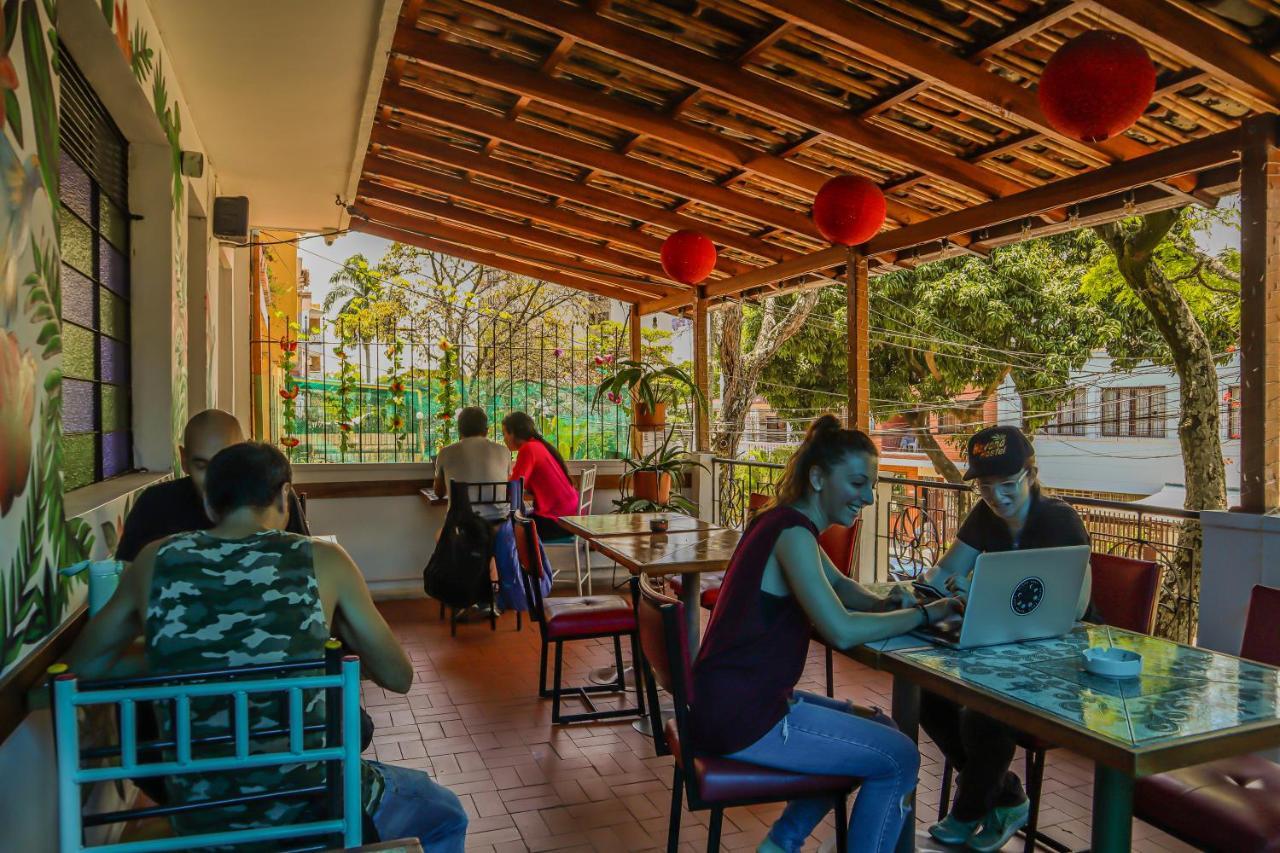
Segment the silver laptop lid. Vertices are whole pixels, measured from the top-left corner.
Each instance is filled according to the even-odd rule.
[[[1075,622],[1077,606],[1088,567],[1090,550],[1088,545],[987,553],[980,554],[975,566],[958,647],[964,648],[984,646],[1066,635]]]

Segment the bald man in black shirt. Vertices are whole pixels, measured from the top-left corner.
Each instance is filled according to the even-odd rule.
[[[185,426],[183,442],[179,448],[183,470],[188,476],[156,485],[144,490],[128,514],[115,556],[120,560],[132,563],[140,550],[148,544],[175,534],[212,528],[213,523],[205,513],[203,491],[205,471],[210,460],[225,447],[246,441],[238,420],[228,412],[216,409],[208,409],[193,416]],[[287,531],[294,533],[310,535],[298,498],[290,491],[290,511]]]

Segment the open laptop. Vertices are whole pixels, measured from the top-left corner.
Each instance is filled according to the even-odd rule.
[[[1062,636],[1070,631],[1075,621],[1077,605],[1089,562],[1090,546],[1079,546],[983,553],[977,559],[966,607],[962,618],[945,620],[939,624],[912,632],[934,643],[962,649]]]

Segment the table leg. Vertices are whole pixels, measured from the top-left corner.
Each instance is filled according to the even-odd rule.
[[[892,684],[892,707],[891,716],[901,732],[909,737],[914,742],[918,742],[919,721],[920,690],[917,685],[901,677],[894,676]],[[896,849],[897,853],[914,853],[916,845],[916,796],[914,790],[909,796],[906,816]]]
[[[1109,853],[1131,850],[1134,779],[1121,771],[1098,764],[1095,768],[1093,803],[1091,850],[1095,853]]]
[[[699,573],[683,573],[682,578],[681,600],[685,609],[686,629],[691,663],[696,658],[700,642],[700,623],[701,577]]]

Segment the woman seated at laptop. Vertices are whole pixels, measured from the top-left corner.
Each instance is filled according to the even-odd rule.
[[[818,533],[835,523],[847,527],[873,499],[877,473],[877,449],[865,433],[842,428],[834,415],[824,415],[815,421],[784,472],[772,503],[752,519],[732,558],[693,669],[694,697],[691,720],[698,749],[754,764],[798,773],[848,775],[863,778],[850,819],[850,851],[889,851],[896,845],[904,820],[903,799],[915,788],[919,759],[916,745],[879,712],[795,690],[804,667],[814,627],[833,647],[846,648],[908,632],[957,612],[960,604],[952,597],[921,605],[902,587],[881,598],[839,572],[818,545]],[[760,851],[797,851],[833,804],[826,799],[791,801],[759,847]]]
[[[983,553],[1089,544],[1089,535],[1075,510],[1065,502],[1041,493],[1032,445],[1018,428],[999,425],[979,431],[968,441],[968,469],[963,479],[974,482],[981,500],[968,514],[946,554],[923,578],[932,587],[965,597],[978,556]],[[1009,770],[1016,746],[1016,731],[1001,723],[926,691],[921,700],[920,724],[958,771],[956,794],[950,813],[929,831],[939,841],[981,851],[999,850],[1029,819],[1029,802],[1018,776]],[[1087,571],[1076,609],[1077,619],[1090,616],[1090,585]]]

